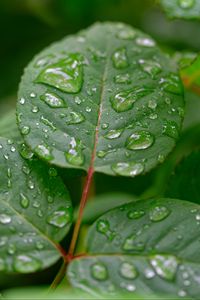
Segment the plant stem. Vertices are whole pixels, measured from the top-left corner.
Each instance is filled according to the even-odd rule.
[[[50,287],[49,290],[55,289],[59,284],[63,278],[66,270],[66,264],[64,261],[63,263],[57,274]]]
[[[80,228],[83,215],[84,209],[85,206],[87,201],[93,176],[94,172],[93,167],[90,167],[88,173],[85,183],[81,199],[80,204],[78,216],[78,218],[74,228],[73,234],[71,242],[69,249],[68,256],[72,258],[75,250],[76,244],[77,241]]]

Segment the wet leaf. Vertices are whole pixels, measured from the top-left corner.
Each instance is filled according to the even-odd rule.
[[[200,19],[200,1],[198,0],[160,0],[160,2],[166,12],[169,17],[173,18],[192,19]]]
[[[20,86],[17,110],[19,128],[26,142],[38,156],[52,164],[67,168],[76,168],[88,171],[90,166],[96,171],[112,175],[135,176],[146,172],[158,164],[161,156],[163,160],[173,148],[178,137],[183,115],[183,92],[181,83],[175,69],[170,63],[168,58],[163,54],[150,37],[127,25],[116,23],[95,24],[90,28],[53,45],[36,56],[26,69]]]
[[[200,291],[198,282],[200,274],[199,243],[200,205],[180,200],[163,198],[155,200],[144,200],[126,204],[112,210],[101,216],[91,227],[88,233],[88,241],[87,245],[88,253],[85,257],[78,258],[71,262],[68,271],[68,276],[72,285],[80,290],[84,290],[92,294],[108,293],[115,296],[119,292],[123,292],[129,296],[134,295],[141,292],[150,294],[155,292],[160,294],[198,299]]]
[[[38,161],[38,159],[34,158],[33,153],[24,146],[18,146],[10,140],[4,138],[0,138],[0,215],[0,271],[5,272],[31,273],[40,270],[49,266],[56,262],[61,255],[58,243],[66,234],[69,230],[72,220],[72,208],[68,193],[62,182],[57,175],[56,169],[47,167],[44,163]]]

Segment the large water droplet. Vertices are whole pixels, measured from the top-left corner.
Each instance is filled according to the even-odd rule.
[[[115,68],[120,69],[122,69],[128,67],[129,64],[128,61],[126,50],[125,48],[121,48],[117,50],[113,53],[112,57],[113,63]]]
[[[63,228],[65,226],[70,222],[71,218],[70,214],[68,209],[61,207],[61,208],[55,211],[47,218],[47,222],[52,225],[59,228]]]
[[[64,92],[71,93],[78,93],[81,89],[83,82],[83,74],[82,57],[79,53],[76,53],[72,54],[68,54],[67,57],[54,64],[47,66],[39,75],[36,80],[36,82],[41,83],[42,83],[55,87],[60,90]]]
[[[35,153],[42,158],[48,161],[52,160],[54,158],[49,147],[48,146],[44,144],[42,144],[38,145],[35,149]]]
[[[70,149],[65,154],[65,156],[68,162],[72,165],[79,166],[83,164],[84,162],[84,156],[82,152],[83,145],[82,147],[81,142],[82,141],[76,140],[76,139],[72,137],[70,143]]]
[[[142,173],[144,169],[144,165],[142,163],[132,162],[120,162],[112,165],[112,169],[116,174],[124,176],[131,176],[133,177]]]
[[[67,107],[67,106],[63,99],[56,94],[51,92],[47,92],[39,98],[41,98],[41,100],[45,101],[45,103],[49,106],[53,108],[60,108]]]
[[[29,273],[38,271],[41,267],[41,262],[35,258],[32,257],[27,255],[18,255],[20,256],[16,256],[14,260],[14,268],[17,272],[24,273]]]
[[[143,71],[149,74],[154,79],[156,75],[160,73],[162,70],[161,66],[158,62],[150,60],[145,60],[141,59],[140,58],[139,63]]]
[[[177,268],[179,263],[176,257],[171,255],[153,255],[155,256],[151,256],[150,262],[157,274],[158,275],[162,278],[172,281],[174,278],[176,274]]]
[[[154,141],[154,137],[150,132],[146,131],[137,131],[139,132],[135,132],[129,136],[126,142],[126,145],[127,149],[132,150],[140,150],[149,148],[153,143]]]
[[[79,124],[83,122],[85,119],[85,118],[81,113],[77,112],[70,112],[68,116],[67,115],[66,123],[69,125],[75,124]]]
[[[179,0],[179,2],[178,2],[180,7],[184,9],[188,9],[192,8],[195,4],[195,0]]]
[[[128,40],[130,40],[134,38],[136,34],[136,32],[131,28],[125,28],[121,29],[117,34],[117,37],[121,39]]]
[[[29,199],[22,193],[20,193],[20,196],[21,200],[20,198],[20,203],[23,208],[27,208],[29,205]]]
[[[137,269],[135,267],[132,263],[127,262],[123,262],[120,268],[120,273],[124,278],[129,279],[135,279],[138,275]]]
[[[164,134],[172,138],[177,139],[179,137],[179,133],[178,126],[176,122],[172,121],[165,120],[163,126],[163,134]]]
[[[164,219],[169,216],[170,212],[171,212],[167,207],[163,206],[155,206],[155,207],[151,209],[149,213],[150,219],[151,221],[156,222],[162,221]]]
[[[147,95],[152,92],[152,89],[144,87],[135,87],[135,88],[127,90],[125,90],[116,94],[113,99],[112,97],[111,100],[111,101],[113,109],[117,112],[123,112],[128,110],[132,108],[134,103],[141,98]]]
[[[0,224],[4,224],[5,225],[11,223],[11,217],[9,215],[5,214],[0,214]]]
[[[108,139],[115,139],[120,137],[123,131],[123,129],[113,129],[115,130],[110,130],[104,137]]]
[[[160,82],[162,89],[167,92],[175,94],[183,94],[183,86],[180,79],[177,74],[171,73],[166,77],[161,79]]]
[[[23,143],[22,142],[20,149],[20,153],[23,158],[27,159],[31,159],[34,155],[34,153]]]
[[[130,84],[131,82],[131,78],[129,74],[127,73],[125,74],[119,74],[114,77],[114,79],[115,83],[124,84]]]
[[[96,263],[91,266],[91,270],[92,276],[96,279],[100,281],[104,281],[108,279],[108,272],[106,266],[102,263]]]

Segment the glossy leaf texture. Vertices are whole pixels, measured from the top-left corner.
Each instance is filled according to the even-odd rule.
[[[16,110],[12,110],[5,114],[5,116],[1,117],[0,122],[0,137],[8,137],[14,139],[19,139],[20,137],[20,133],[17,126],[16,121]]]
[[[56,169],[47,167],[44,163],[33,157],[33,153],[29,151],[23,144],[20,148],[21,156],[18,151],[19,146],[15,145],[12,141],[4,138],[0,138],[0,233],[0,271],[5,272],[11,272],[30,273],[40,270],[49,266],[58,260],[62,253],[57,243],[64,238],[69,229],[72,222],[72,209],[69,195],[64,185],[61,180],[57,175]]]
[[[193,19],[200,19],[200,1],[198,0],[160,0],[160,2],[165,11],[170,18]]]
[[[145,34],[127,25],[119,23],[96,24],[88,29],[54,44],[36,56],[26,69],[19,90],[19,97],[17,109],[19,128],[26,142],[37,155],[51,163],[62,167],[83,169],[87,172],[90,167],[95,171],[112,175],[133,176],[146,172],[163,160],[172,149],[178,137],[183,116],[184,105],[182,84],[168,57],[160,51],[155,41]]]
[[[122,291],[128,295],[143,292],[160,294],[198,299],[200,291],[199,279],[200,277],[199,237],[200,215],[200,206],[193,203],[180,200],[163,198],[163,199],[139,201],[121,206],[110,211],[99,218],[92,226],[88,234],[88,244],[87,242],[88,254],[84,257],[76,259],[69,265],[68,276],[72,285],[82,290],[87,291],[92,294],[110,293],[112,295]]]
[[[165,193],[166,197],[171,197],[180,198],[185,200],[189,200],[196,203],[200,204],[200,172],[199,168],[200,158],[200,153],[199,151],[191,153],[188,157],[187,157],[179,164],[175,170],[174,174],[171,177],[168,182],[167,189]]]

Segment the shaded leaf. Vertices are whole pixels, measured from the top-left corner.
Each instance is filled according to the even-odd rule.
[[[34,158],[32,153],[23,147],[20,154],[33,159],[24,159],[18,152],[19,147],[8,140],[0,137],[0,168],[1,172],[0,181],[0,271],[28,273],[40,270],[47,267],[56,262],[61,255],[60,248],[57,243],[64,237],[69,230],[72,220],[72,211],[71,204],[67,190],[57,175],[56,169],[48,167]]]
[[[197,203],[200,203],[200,167],[199,169],[200,161],[200,153],[199,151],[197,152],[193,152],[179,164],[176,169],[174,174],[173,174],[168,182],[167,190],[166,190],[165,194],[168,198],[169,197],[179,198]]]
[[[166,12],[169,17],[174,18],[193,19],[200,19],[200,1],[198,0],[160,0],[160,2]]]
[[[200,291],[198,282],[200,274],[199,237],[200,206],[185,201],[163,198],[163,199],[140,201],[134,203],[130,203],[114,209],[101,216],[92,226],[88,234],[88,256],[76,259],[69,265],[68,275],[72,285],[82,290],[87,291],[92,294],[105,293],[116,294],[120,291],[133,295],[141,292],[150,294],[155,292],[166,295],[188,297],[194,299],[198,299]]]
[[[195,92],[199,95],[200,93],[200,56],[198,56],[194,62],[188,67],[181,70],[181,76],[184,82],[185,87],[189,89],[190,89]]]
[[[20,117],[19,127],[26,142],[36,154],[50,163],[63,167],[83,169],[87,171],[90,167],[97,171],[112,175],[133,176],[146,172],[163,160],[172,149],[179,134],[183,113],[183,95],[182,86],[174,68],[170,64],[169,60],[159,49],[151,38],[127,25],[111,23],[94,25],[90,28],[53,45],[42,52],[33,60],[25,71],[19,90],[18,113]]]
[[[11,110],[13,111],[8,112],[5,116],[1,117],[0,122],[0,137],[12,138],[19,138],[20,134],[16,123],[16,112],[15,110]]]

